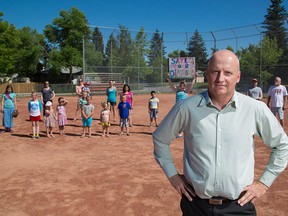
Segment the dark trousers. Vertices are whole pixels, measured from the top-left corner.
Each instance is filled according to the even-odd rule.
[[[208,200],[202,199],[195,197],[191,203],[183,194],[180,205],[183,215],[184,216],[238,216],[243,215],[252,216],[256,216],[256,210],[254,205],[250,202],[243,206],[241,206],[236,202],[238,201],[232,201],[229,203],[218,205],[209,204]]]

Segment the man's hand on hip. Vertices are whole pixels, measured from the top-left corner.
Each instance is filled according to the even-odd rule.
[[[239,203],[242,207],[243,206],[250,201],[254,202],[256,198],[258,198],[265,194],[266,190],[267,192],[268,187],[259,181],[254,181],[251,185],[247,186],[242,190],[247,192],[238,200],[238,205]]]
[[[184,176],[184,175],[177,174],[169,178],[169,180],[171,184],[177,191],[181,196],[184,194],[190,202],[191,201],[194,199],[191,197],[191,193],[194,197],[196,195],[193,189],[189,183],[187,181]]]

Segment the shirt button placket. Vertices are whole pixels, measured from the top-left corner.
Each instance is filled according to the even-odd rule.
[[[215,182],[215,190],[216,192],[222,190],[220,189],[221,181],[221,149],[222,137],[221,120],[221,115],[220,111],[217,115],[216,130],[217,135],[216,142],[216,165]]]

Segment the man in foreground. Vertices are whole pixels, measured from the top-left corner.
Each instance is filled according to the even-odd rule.
[[[288,152],[288,139],[283,129],[274,116],[265,104],[235,91],[235,86],[240,80],[240,71],[239,60],[233,52],[226,50],[221,50],[214,53],[209,62],[207,70],[208,90],[185,100],[175,105],[153,134],[154,146],[154,155],[172,185],[182,197],[180,205],[184,216],[205,215],[256,215],[256,211],[252,201],[262,196],[280,173],[284,170],[287,164]],[[260,136],[266,145],[271,149],[270,160],[260,179],[254,179],[254,135]],[[178,174],[170,153],[170,143],[180,131],[184,131],[184,153],[183,162],[184,175]]]

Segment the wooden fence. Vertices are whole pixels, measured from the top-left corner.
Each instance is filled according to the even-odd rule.
[[[11,85],[13,89],[13,90],[16,94],[21,93],[19,94],[24,93],[30,93],[35,90],[36,85],[40,85],[36,83],[10,83],[12,84],[6,83],[4,83],[0,85],[0,92],[1,94],[5,92],[6,88],[7,85]]]

